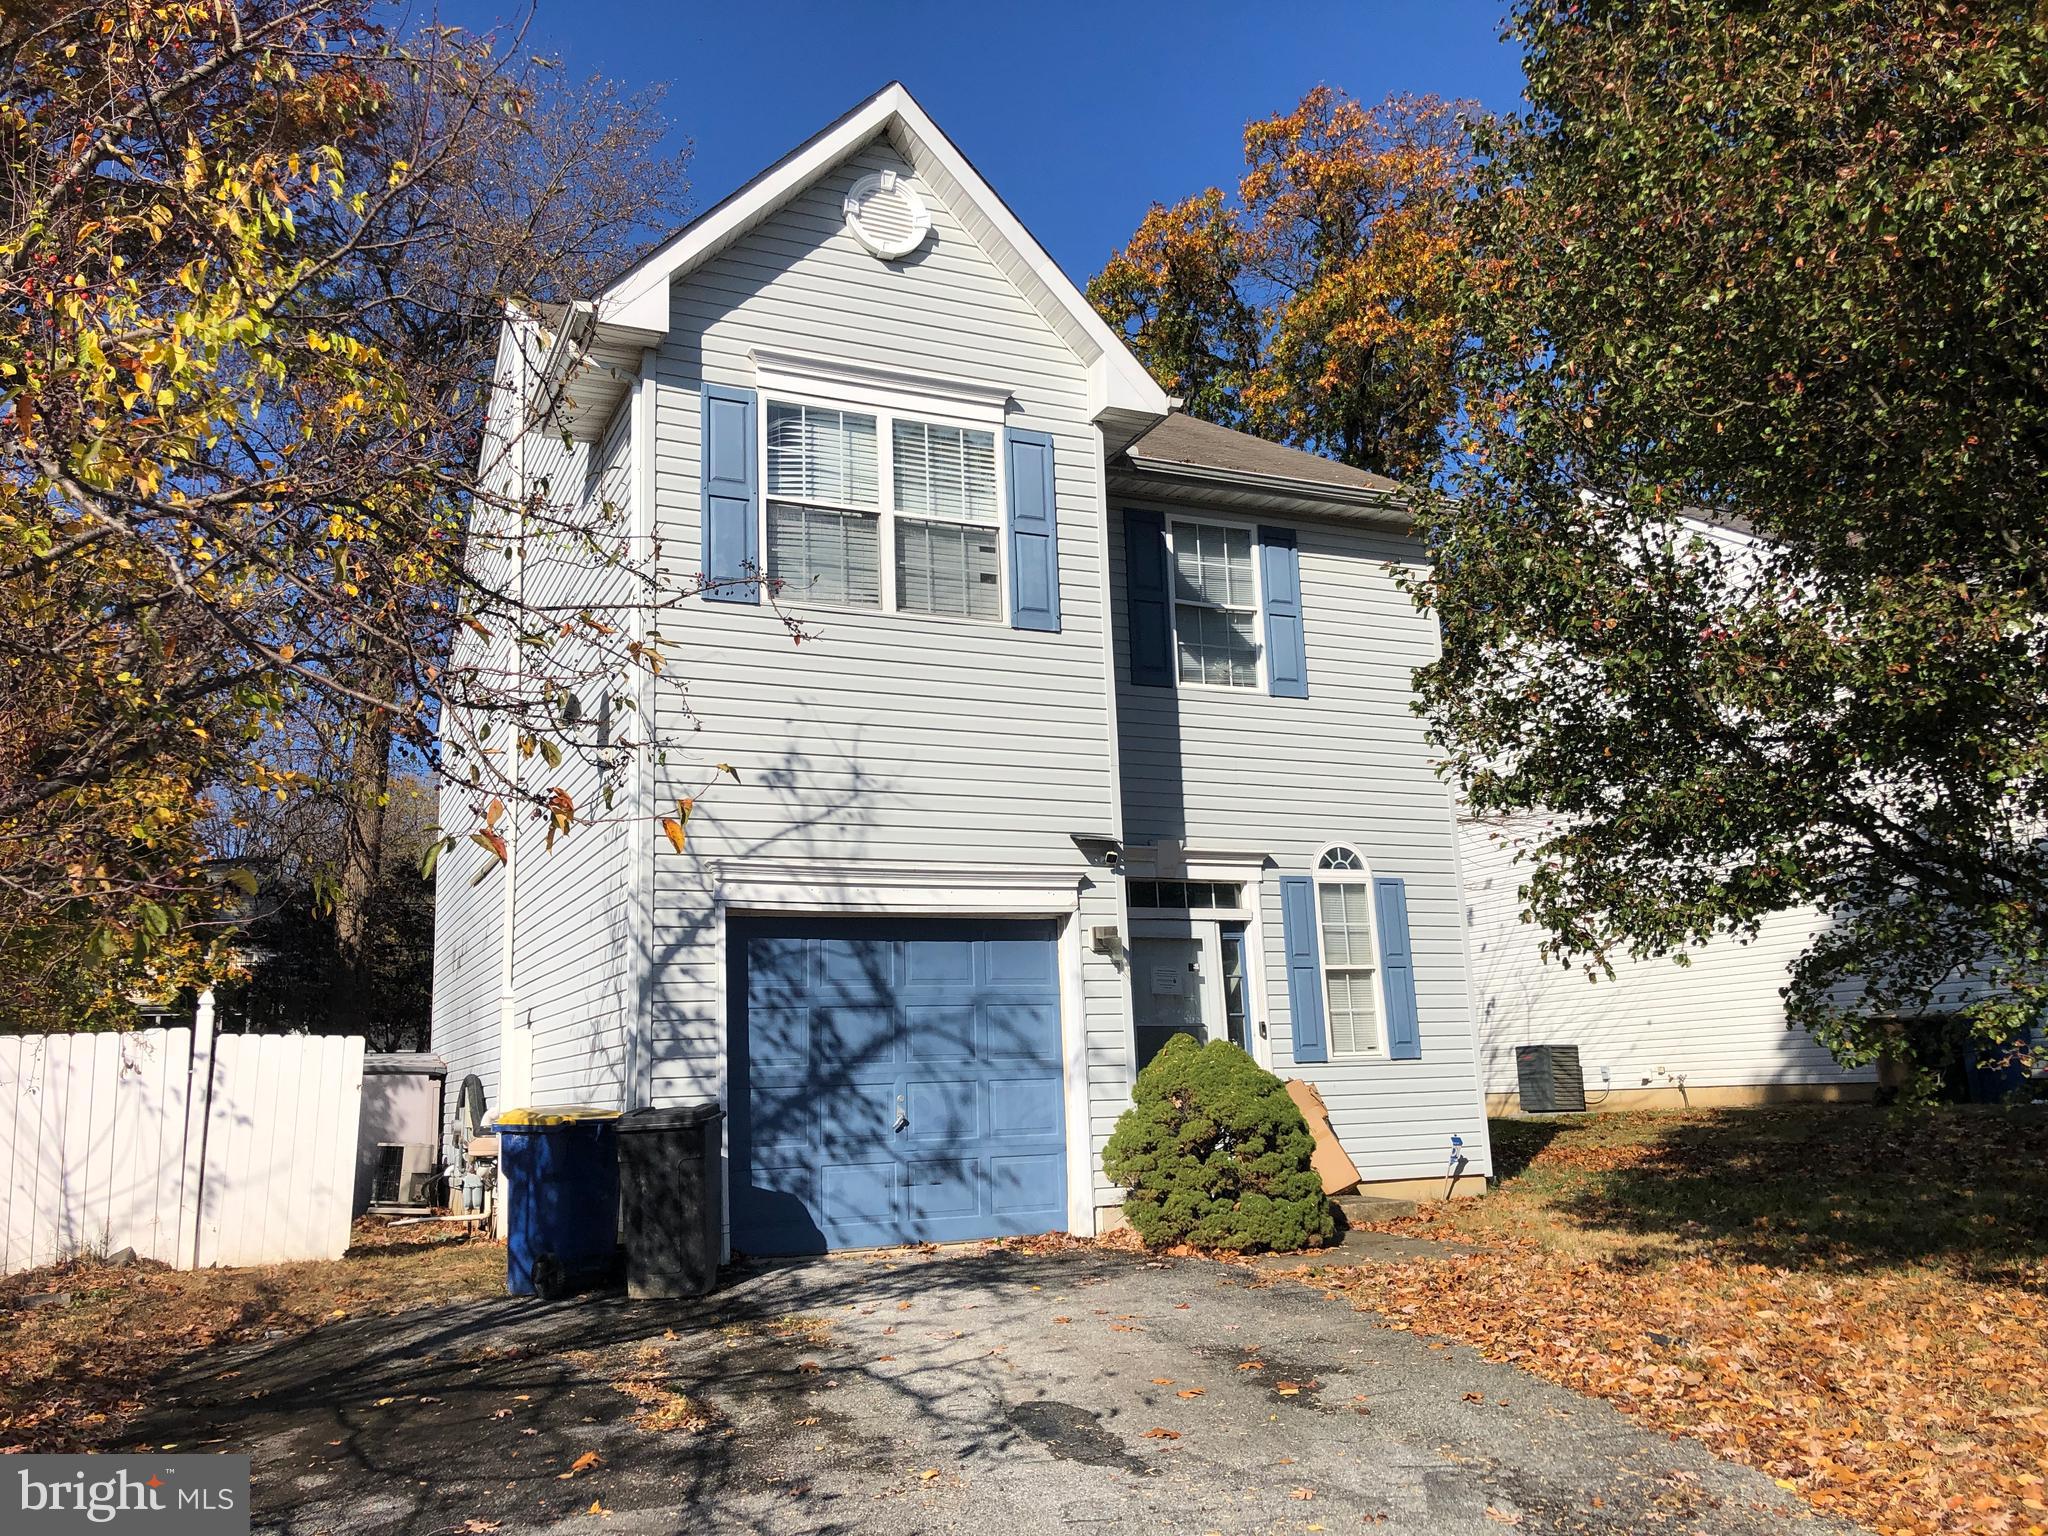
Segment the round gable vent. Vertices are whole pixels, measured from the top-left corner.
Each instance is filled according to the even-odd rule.
[[[930,214],[920,195],[891,169],[862,177],[847,194],[844,204],[847,226],[863,247],[878,257],[891,260],[908,254],[920,245],[930,229]]]

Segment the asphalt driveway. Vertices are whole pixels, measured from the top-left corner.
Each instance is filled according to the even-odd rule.
[[[1043,1532],[1489,1531],[1736,1532],[1834,1530],[1760,1474],[1715,1460],[1695,1443],[1641,1431],[1608,1407],[1454,1348],[1385,1328],[1298,1281],[1216,1264],[1083,1254],[962,1254],[821,1261],[751,1274],[706,1303],[496,1302],[332,1324],[308,1336],[216,1356],[174,1385],[166,1408],[138,1431],[141,1444],[253,1453],[256,1530],[293,1533],[468,1533],[951,1532],[1020,1536]]]

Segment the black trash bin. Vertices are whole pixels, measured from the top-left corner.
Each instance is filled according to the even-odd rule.
[[[636,1110],[617,1122],[621,1226],[629,1297],[639,1298],[697,1297],[708,1293],[715,1285],[721,1247],[722,1211],[719,1159],[721,1109],[715,1101],[673,1108]]]

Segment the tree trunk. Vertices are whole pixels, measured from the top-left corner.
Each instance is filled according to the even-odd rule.
[[[373,967],[368,939],[371,903],[382,872],[392,741],[391,713],[385,709],[365,708],[353,723],[344,788],[344,810],[340,867],[335,876],[333,916],[339,971],[332,1015],[341,1033],[370,1035]],[[380,675],[361,691],[380,697],[386,694],[393,680]]]

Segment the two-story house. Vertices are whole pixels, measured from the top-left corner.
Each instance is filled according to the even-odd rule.
[[[1062,1229],[1097,1232],[1120,1204],[1099,1156],[1145,1059],[1175,1030],[1238,1041],[1272,1071],[1314,1082],[1369,1189],[1441,1188],[1454,1135],[1462,1138],[1468,1189],[1489,1172],[1451,798],[1430,767],[1409,679],[1438,643],[1393,576],[1423,559],[1397,484],[1182,415],[981,177],[900,85],[888,86],[715,206],[550,330],[538,355],[562,428],[512,465],[629,508],[636,537],[657,540],[678,589],[715,584],[660,620],[669,669],[643,682],[645,707],[688,748],[638,768],[631,817],[578,831],[549,851],[522,826],[508,867],[473,885],[481,850],[464,846],[440,862],[433,1040],[456,1081],[478,1075],[489,1104],[722,1102],[731,1246],[769,1254]],[[678,853],[657,819],[719,762],[738,772],[702,801]]]

